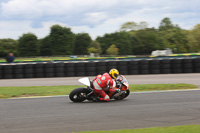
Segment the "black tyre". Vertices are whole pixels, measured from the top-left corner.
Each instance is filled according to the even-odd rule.
[[[117,61],[109,61],[107,65],[110,66],[116,66],[117,65]]]
[[[163,74],[167,74],[171,73],[171,69],[162,69],[161,72]]]
[[[94,67],[86,67],[86,71],[88,72],[91,72],[96,71],[96,68]]]
[[[138,65],[139,63],[139,61],[131,61],[130,60],[129,65],[135,66],[133,65]]]
[[[88,62],[87,64],[86,62],[86,67],[95,67],[96,65],[96,63],[94,62]]]
[[[120,61],[116,63],[118,64],[116,65],[121,66],[125,66],[129,63],[126,61]]]
[[[75,63],[64,63],[65,65],[65,67],[75,67]]]
[[[20,65],[19,63],[19,65],[17,64],[13,66],[15,70],[16,69],[23,69],[24,65]]]
[[[65,71],[66,70],[68,72],[74,72],[75,70],[75,68],[73,67],[66,67]]]
[[[127,71],[128,69],[128,67],[126,66],[120,66],[118,67],[119,71]]]
[[[183,64],[183,68],[186,69],[192,69],[193,68],[193,64],[191,63],[185,63],[187,64]]]
[[[116,64],[115,66],[109,66],[107,67],[107,71],[111,71],[109,70],[115,68],[116,69],[117,68]]]
[[[66,75],[67,77],[71,77],[75,76],[75,72],[67,72]]]
[[[97,66],[97,71],[106,71],[107,69],[107,67],[105,66]]]
[[[66,70],[62,67],[57,67],[56,69],[55,67],[55,72],[58,73],[64,73],[65,71]]]
[[[85,72],[85,67],[76,67],[76,71],[79,72]]]
[[[149,70],[142,70],[141,69],[140,74],[149,74],[150,73]]]
[[[139,70],[130,70],[129,73],[129,75],[135,75],[139,74]]]
[[[159,65],[160,64],[160,60],[150,60],[149,64],[150,62],[150,65]]]
[[[107,66],[107,63],[109,62],[104,62],[106,61],[102,62],[97,62],[97,66]]]
[[[42,63],[36,63],[38,64],[34,64],[34,68],[43,68],[44,64]]]
[[[96,76],[96,72],[87,72],[87,76]]]
[[[186,73],[193,73],[195,71],[192,69],[183,69],[183,72]]]
[[[45,77],[54,77],[54,73],[47,73],[46,72]]]
[[[172,73],[182,73],[183,72],[182,69],[172,69]]]
[[[27,74],[33,74],[34,70],[33,72],[33,69],[24,69],[24,73]]]
[[[23,74],[23,69],[14,69],[14,74]]]
[[[44,76],[44,74],[42,73],[37,73],[36,75],[35,73],[35,78],[43,78]]]
[[[83,62],[79,62],[74,65],[78,68],[81,67],[85,67],[85,64],[87,64]]]
[[[124,75],[128,75],[128,71],[120,71],[120,74]]]
[[[149,63],[149,61],[147,60],[141,60],[138,62],[142,65],[148,65]]]
[[[5,77],[3,78],[8,79],[13,79],[14,78],[12,74],[7,74],[3,76]]]
[[[55,63],[54,66],[55,64],[55,68],[60,67],[64,67],[66,65],[63,63]]]
[[[76,76],[86,76],[86,72],[78,72],[77,71]]]
[[[146,70],[149,69],[149,65],[140,65],[140,69],[142,70]]]
[[[161,67],[161,69],[170,69],[171,68],[171,64],[162,64]]]
[[[27,78],[34,78],[34,75],[32,74],[24,74],[24,77]]]
[[[69,95],[69,99],[74,102],[82,102],[87,99],[86,98],[87,93],[89,93],[87,89],[88,88],[77,88],[72,91],[71,92]]]
[[[150,73],[153,74],[160,74],[160,72],[161,74],[160,69],[154,69],[150,70]]]
[[[33,68],[33,64],[25,64],[24,67],[26,69],[32,69]]]
[[[139,69],[139,65],[130,65],[129,68],[129,70],[135,70]]]
[[[65,77],[65,74],[63,73],[56,73],[55,76],[58,77]]]
[[[42,68],[38,68],[33,71],[36,73],[43,73],[44,71],[44,69]]]
[[[24,75],[22,74],[15,74],[14,77],[15,78],[19,79],[20,78],[24,78]]]
[[[47,73],[54,73],[54,68],[46,68],[45,71]]]
[[[159,69],[160,67],[160,65],[150,65],[150,69]]]
[[[164,59],[159,61],[161,62],[159,63],[164,64],[170,64],[171,62],[171,60],[169,59]]]

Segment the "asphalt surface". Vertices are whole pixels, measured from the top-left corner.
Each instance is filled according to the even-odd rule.
[[[125,75],[130,84],[159,84],[166,83],[164,84],[171,83],[185,83],[194,84],[198,86],[200,89],[200,73],[194,73],[190,74],[167,74],[149,75]],[[80,77],[66,77],[62,78],[43,78],[25,79],[6,79],[0,80],[0,86],[44,86],[63,85],[80,85],[80,83],[78,81],[79,78],[82,78]],[[90,77],[90,79],[93,79],[95,77]]]
[[[194,124],[200,124],[200,90],[193,90],[189,91],[156,92],[148,93],[132,93],[127,99],[120,101],[113,101],[106,103],[96,103],[92,102],[76,103],[71,102],[68,98],[68,96],[57,97],[39,98],[6,99],[0,99],[0,133],[65,133],[92,130],[103,130],[126,129],[165,126],[170,126]],[[126,76],[130,84],[179,83],[187,83],[194,84],[200,87],[200,74],[168,74],[166,75],[128,75]],[[0,86],[32,86],[65,85],[69,85],[79,84],[77,80],[81,77],[70,77],[66,78],[52,78],[30,79],[22,79],[0,80]]]
[[[113,101],[105,103],[83,102],[85,103],[73,103],[69,100],[67,96],[46,98],[36,98],[14,99],[0,99],[0,132],[3,133],[65,133],[81,131],[94,130],[104,130],[125,129],[153,127],[164,126],[172,126],[190,124],[200,124],[200,90],[194,90],[192,91],[165,92],[143,93],[132,93],[126,100],[118,101]]]

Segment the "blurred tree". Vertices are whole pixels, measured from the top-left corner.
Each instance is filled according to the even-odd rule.
[[[50,44],[50,40],[49,36],[44,37],[46,38],[40,39],[39,44],[40,49],[39,50],[40,55],[44,56],[48,56],[52,55],[51,45]]]
[[[170,19],[168,18],[164,18],[161,22],[159,28],[159,36],[162,40],[166,48],[168,48],[172,49],[174,53],[184,53],[189,51],[188,41],[187,39],[187,35],[184,29],[183,31],[178,25],[173,25]]]
[[[78,33],[80,34],[76,34],[75,40],[74,53],[76,55],[84,55],[88,54],[88,49],[92,41],[92,40],[88,33]]]
[[[74,45],[75,35],[72,33],[70,28],[63,27],[59,25],[53,25],[51,28],[51,29],[48,41],[49,41],[52,55],[68,55],[73,54],[74,50]]]
[[[190,52],[200,52],[200,24],[197,24],[197,26],[196,24],[192,30],[188,32],[188,36],[189,46]]]
[[[33,56],[38,55],[37,50],[38,52],[37,41],[37,36],[35,34],[31,33],[26,33],[28,34],[23,34],[19,39],[18,52],[20,56]]]
[[[89,48],[88,49],[88,53],[90,53],[101,54],[102,50],[101,49],[100,43],[96,41],[92,41]]]
[[[0,57],[4,57],[8,55],[10,53],[14,53],[16,56],[17,54],[18,41],[17,41],[13,39],[0,39]]]
[[[113,56],[118,55],[118,48],[116,48],[115,44],[112,44],[106,51],[107,54],[110,55],[115,55]]]
[[[164,49],[164,47],[161,40],[160,40],[156,30],[152,28],[150,29],[139,30],[135,33],[136,34],[132,36],[132,40],[133,54],[140,55],[151,54],[152,51],[159,49]]]
[[[170,19],[171,18],[165,17],[167,18],[162,19],[160,23],[159,30],[166,30],[171,29],[175,27],[172,23]]]
[[[122,31],[121,32],[117,32],[109,34],[106,34],[102,37],[97,37],[97,39],[96,39],[101,45],[102,49],[102,53],[105,54],[106,54],[106,50],[113,44],[117,45],[116,46],[119,50],[119,54],[122,55],[127,55],[132,54],[132,49],[131,40],[132,40],[131,36],[128,32]]]
[[[138,30],[144,29],[148,27],[148,23],[143,21],[139,23],[139,24],[135,22],[127,22],[122,25],[120,29],[120,31],[125,31]]]

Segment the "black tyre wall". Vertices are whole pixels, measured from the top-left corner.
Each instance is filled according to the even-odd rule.
[[[165,60],[160,60],[160,73],[163,74],[167,74],[171,73],[171,60],[169,59],[163,59]]]
[[[125,75],[129,74],[128,73],[128,61],[118,61],[117,64],[117,69],[118,69],[120,74]]]
[[[75,72],[76,68],[75,70],[75,64],[73,63],[64,63],[65,71],[65,76],[67,77],[71,77],[75,76]]]
[[[37,78],[41,78],[45,77],[45,73],[44,70],[45,72],[44,63],[36,63],[38,64],[34,64],[34,77]]]
[[[139,61],[135,60],[137,61],[129,61],[128,64],[128,74],[130,75],[134,75],[139,74]]]
[[[89,76],[96,76],[97,72],[96,74],[96,62],[87,62],[85,65],[86,69],[85,67],[86,73],[86,75]]]
[[[84,62],[77,62],[79,63],[75,63],[75,70],[76,68],[75,75],[78,76],[86,76],[86,68],[85,70],[86,66],[86,63]]]
[[[194,70],[195,73],[200,73],[200,58],[197,58],[193,60]]]
[[[44,76],[47,77],[55,77],[55,73],[54,68],[54,66],[55,68],[54,63],[45,63],[44,66]]]
[[[55,73],[55,77],[65,77],[65,64],[61,62],[62,63],[55,63],[54,66],[55,66],[54,69]]]
[[[149,60],[140,60],[139,63],[139,74],[149,74],[150,73]]]

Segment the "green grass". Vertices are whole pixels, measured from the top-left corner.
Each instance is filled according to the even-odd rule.
[[[200,125],[186,125],[184,126],[165,127],[159,127],[151,128],[137,129],[133,129],[121,130],[105,131],[94,131],[78,132],[81,133],[200,133]]]
[[[67,95],[74,89],[83,86],[73,85],[64,85],[60,86],[34,86],[16,87],[0,87],[0,98],[4,98],[19,97],[38,96],[46,96],[63,95]],[[130,85],[130,87],[129,87],[131,92],[142,91],[168,90],[187,89],[191,89],[198,88],[197,86],[190,84],[148,84],[144,85]]]

